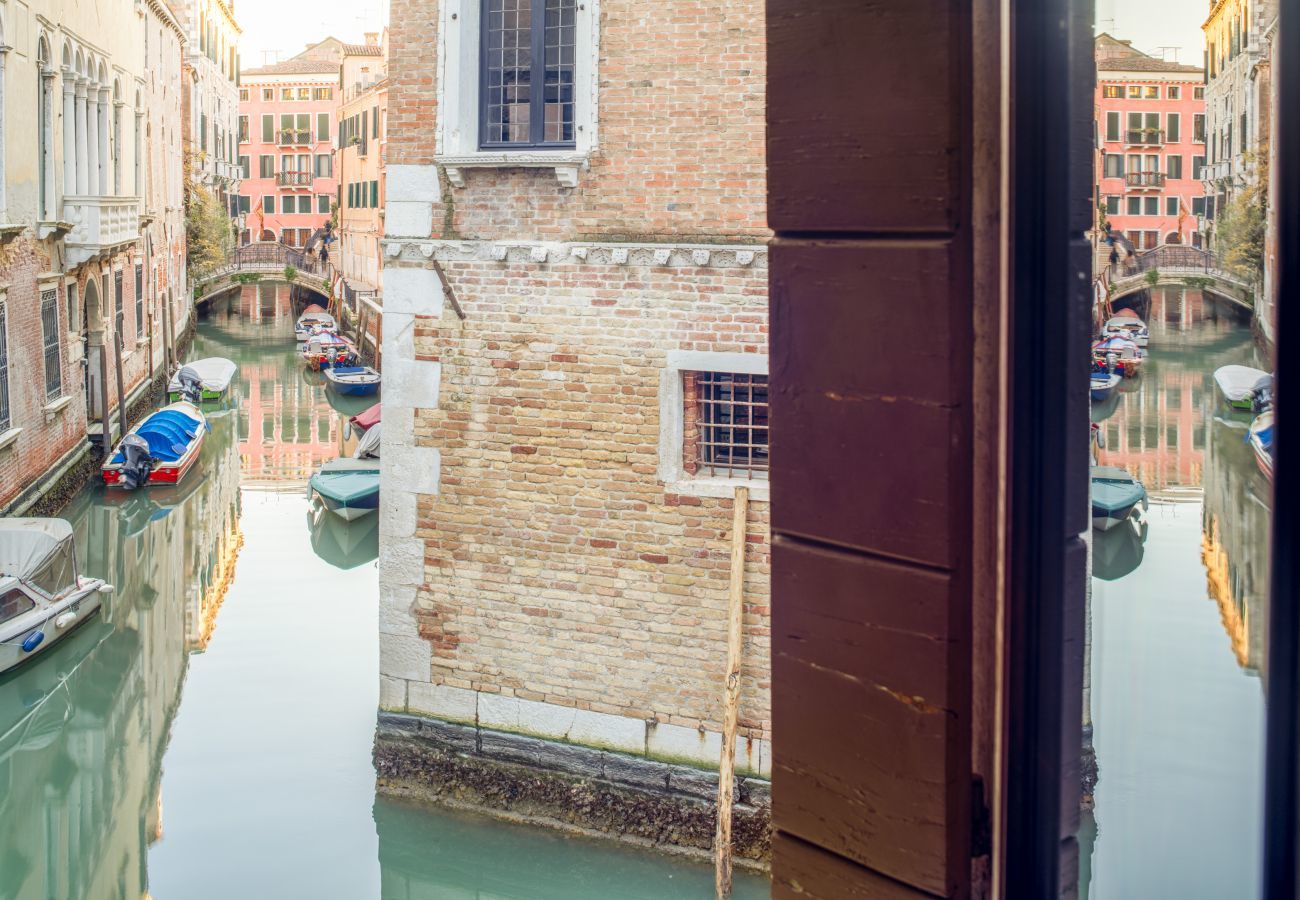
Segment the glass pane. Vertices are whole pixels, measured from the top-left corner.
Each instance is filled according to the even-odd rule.
[[[551,143],[568,143],[574,141],[574,74],[575,12],[574,0],[546,0],[545,35],[546,63],[544,105],[544,141]]]
[[[486,8],[487,45],[484,63],[486,71],[485,118],[484,143],[530,143],[531,102],[532,32],[531,0],[488,0]]]

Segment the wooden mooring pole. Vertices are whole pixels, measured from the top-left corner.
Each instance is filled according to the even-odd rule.
[[[726,677],[724,691],[724,708],[715,839],[715,886],[718,899],[730,898],[732,890],[732,816],[734,800],[734,767],[743,643],[743,615],[746,536],[749,493],[746,487],[737,487],[734,498],[728,617]]]

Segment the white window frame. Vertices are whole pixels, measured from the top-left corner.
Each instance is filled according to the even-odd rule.
[[[737,486],[749,487],[751,499],[764,502],[770,500],[770,481],[766,476],[749,478],[690,475],[685,470],[683,458],[684,448],[684,372],[709,372],[768,375],[769,358],[767,354],[678,350],[669,352],[660,375],[659,398],[660,415],[659,452],[657,476],[667,493],[701,497],[724,498],[732,497]]]
[[[434,160],[443,167],[454,187],[463,187],[467,168],[551,168],[562,187],[574,187],[594,150],[598,147],[598,75],[600,0],[584,0],[575,7],[575,88],[574,129],[575,145],[574,149],[479,150],[479,113],[481,0],[446,0],[440,6],[438,37],[438,112]]]
[[[1104,142],[1119,142],[1123,140],[1125,136],[1122,126],[1123,122],[1119,111],[1107,111],[1106,116],[1104,138]],[[1116,126],[1113,130],[1116,136],[1113,140],[1109,135],[1113,132],[1111,126],[1112,120]]]

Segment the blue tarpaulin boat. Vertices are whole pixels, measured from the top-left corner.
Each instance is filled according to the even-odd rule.
[[[349,521],[360,518],[378,509],[380,473],[379,460],[340,458],[326,463],[309,481],[311,491],[318,496],[329,511]]]
[[[341,395],[350,396],[372,396],[378,391],[381,381],[381,376],[374,368],[354,366],[347,367],[336,366],[323,371],[331,388]]]

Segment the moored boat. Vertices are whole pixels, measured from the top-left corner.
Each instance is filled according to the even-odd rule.
[[[61,519],[16,519],[0,519],[0,672],[8,671],[54,646],[99,609],[104,595],[113,592],[113,587],[98,579],[80,577],[78,573],[72,525]]]
[[[1111,397],[1122,380],[1120,375],[1103,372],[1093,372],[1090,379],[1090,396],[1093,401],[1104,402]]]
[[[1274,465],[1274,414],[1271,409],[1259,415],[1252,423],[1249,430],[1248,439],[1254,453],[1258,467],[1268,480],[1272,481]]]
[[[337,330],[337,322],[335,318],[318,305],[313,304],[307,307],[295,323],[295,339],[300,343],[307,341],[317,328],[331,332]]]
[[[353,364],[357,358],[355,347],[349,340],[333,332],[322,332],[313,335],[303,344],[301,355],[308,368],[314,371],[324,371],[336,365],[348,366]]]
[[[1131,309],[1123,309],[1118,312],[1103,325],[1103,335],[1124,334],[1134,341],[1140,347],[1146,347],[1149,343],[1149,329],[1146,323]]]
[[[1106,466],[1091,466],[1091,492],[1092,524],[1094,529],[1105,532],[1128,520],[1139,506],[1144,512],[1148,507],[1148,499],[1144,486],[1123,469]]]
[[[375,425],[380,423],[381,419],[382,407],[382,403],[377,403],[362,412],[349,418],[349,422],[354,429],[363,434]]]
[[[1094,368],[1117,372],[1128,379],[1139,374],[1144,358],[1144,353],[1133,340],[1124,335],[1115,334],[1096,342],[1092,349]]]
[[[1214,379],[1227,404],[1234,409],[1246,411],[1254,409],[1257,395],[1262,391],[1271,389],[1272,378],[1268,373],[1252,367],[1237,365],[1227,365],[1214,371]]]
[[[348,521],[352,521],[378,510],[380,473],[378,460],[339,458],[326,463],[308,480],[312,493],[319,497],[326,509]]]
[[[215,357],[193,361],[182,366],[173,376],[168,385],[168,402],[173,403],[183,400],[193,403],[220,400],[226,393],[237,371],[237,365],[229,359]]]
[[[345,396],[373,396],[379,389],[382,377],[374,368],[357,366],[339,366],[335,365],[323,371],[330,387],[338,393]]]
[[[194,404],[182,401],[168,406],[150,415],[128,433],[102,468],[102,476],[106,487],[133,490],[147,484],[177,484],[198,460],[208,428],[205,416]]]

